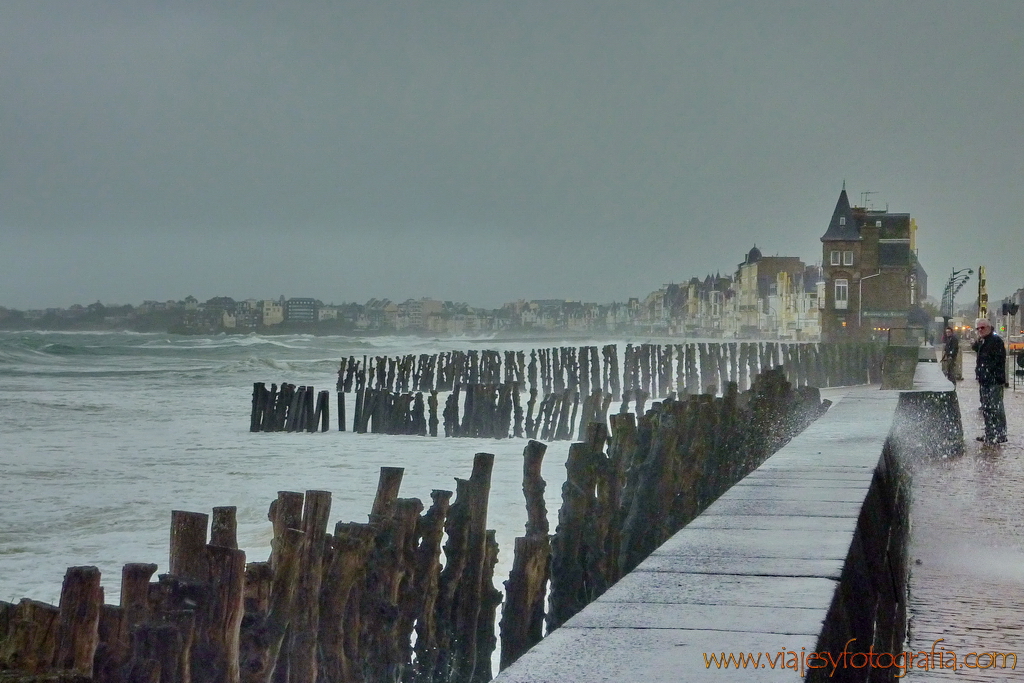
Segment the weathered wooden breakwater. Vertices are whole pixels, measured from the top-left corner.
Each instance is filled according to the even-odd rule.
[[[402,470],[383,468],[367,524],[339,522],[329,534],[330,492],[281,492],[269,510],[275,536],[269,561],[248,563],[236,544],[233,508],[215,508],[212,514],[172,512],[169,571],[154,582],[155,564],[128,564],[122,572],[121,605],[106,605],[95,567],[70,567],[58,606],[23,599],[19,604],[0,603],[0,669],[23,672],[11,680],[38,681],[44,672],[65,671],[65,680],[164,683],[171,681],[363,681],[486,681],[490,677],[499,594],[492,577],[498,549],[494,534],[486,529],[491,455],[477,454],[470,479],[457,480],[455,502],[450,491],[433,491],[429,510],[417,499],[398,498]],[[503,667],[593,599],[824,409],[814,389],[793,389],[781,369],[760,373],[748,392],[728,383],[722,396],[700,395],[656,401],[640,418],[624,413],[613,416],[611,432],[602,421],[586,425],[583,440],[570,447],[558,527],[550,535],[539,468],[546,447],[536,440],[526,443],[523,486],[529,514],[525,537],[517,539],[500,627]]]
[[[99,571],[94,567],[69,567],[58,607],[26,599],[17,604],[0,602],[0,681],[76,680],[117,683],[237,682],[282,683],[370,681],[485,681],[491,678],[490,655],[494,648],[494,612],[501,599],[491,580],[498,552],[493,532],[485,529],[493,455],[477,453],[469,479],[457,479],[456,500],[451,502],[452,491],[433,491],[431,507],[424,513],[421,500],[399,498],[402,468],[382,468],[368,524],[338,522],[331,535],[327,529],[332,495],[327,491],[281,492],[269,508],[274,537],[269,561],[246,563],[245,553],[237,548],[233,507],[215,508],[212,515],[172,511],[168,572],[151,581],[158,567],[152,564],[128,564],[123,568],[120,606],[104,605]]]
[[[583,439],[584,427],[592,421],[607,422],[611,407],[643,414],[647,401],[703,394],[721,395],[730,382],[745,392],[763,370],[779,366],[792,386],[831,387],[880,382],[882,351],[877,345],[756,342],[652,344],[626,345],[621,360],[617,345],[548,348],[527,351],[461,351],[393,357],[349,357],[341,362],[336,389],[339,430],[348,428],[346,395],[353,394],[352,430],[361,433],[490,438],[523,437],[548,441]],[[254,384],[250,431],[327,431],[329,423],[329,392],[319,391],[314,407],[314,388],[284,384],[280,387]]]

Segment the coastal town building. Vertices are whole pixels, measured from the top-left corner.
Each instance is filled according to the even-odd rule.
[[[356,320],[356,328],[360,330],[393,330],[397,321],[397,306],[389,299],[382,299],[372,298],[364,304]]]
[[[427,320],[430,315],[439,313],[443,310],[444,302],[426,297],[418,299],[409,299],[402,303],[396,305],[395,318],[395,330],[409,329],[426,330]]]
[[[315,323],[318,319],[317,314],[318,300],[306,297],[288,298],[284,303],[284,321],[288,323],[308,324]]]
[[[777,273],[775,283],[769,286],[768,295],[765,303],[767,314],[765,329],[770,337],[781,340],[800,341],[812,341],[820,339],[820,312],[819,303],[823,300],[824,286],[823,272],[820,266],[815,265],[806,267],[794,274],[784,271]]]
[[[729,330],[737,337],[758,337],[770,329],[775,333],[769,336],[788,338],[799,334],[797,330],[804,330],[799,325],[796,310],[809,308],[810,301],[799,301],[806,292],[806,264],[797,257],[785,256],[764,256],[755,244],[738,266],[734,280],[734,315],[730,320]],[[816,285],[810,290],[816,297]]]
[[[821,236],[825,291],[825,302],[821,312],[821,334],[824,341],[886,339],[891,328],[906,328],[920,316],[920,307],[926,295],[927,276],[917,257],[916,239],[917,223],[908,213],[893,213],[850,205],[845,186],[840,194],[826,232]]]
[[[339,308],[333,305],[329,306],[322,306],[317,309],[317,318],[318,322],[322,322],[326,320],[335,320],[338,318]]]
[[[284,298],[282,295],[279,300],[275,300],[267,299],[262,301],[262,326],[268,327],[280,324],[284,322]]]

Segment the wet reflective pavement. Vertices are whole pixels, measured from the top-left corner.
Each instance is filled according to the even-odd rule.
[[[906,678],[921,681],[947,680],[984,681],[1024,680],[1024,390],[1018,377],[1017,391],[1005,390],[1005,403],[1008,425],[1008,443],[998,446],[985,446],[974,439],[983,432],[977,385],[973,379],[974,355],[968,353],[964,359],[964,381],[957,385],[967,451],[960,457],[943,457],[939,454],[913,462],[910,601],[910,629],[907,650],[914,653],[935,649],[945,648],[945,665],[950,665],[955,652],[957,669],[911,669]],[[984,667],[989,660],[983,655],[978,659],[968,653],[1015,652],[1018,660],[1016,670]]]

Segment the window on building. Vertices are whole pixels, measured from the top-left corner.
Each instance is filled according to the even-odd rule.
[[[853,266],[853,251],[843,251],[843,265],[849,266]]]
[[[849,291],[848,279],[836,279],[834,284],[835,286],[835,309],[840,310],[848,309]]]
[[[841,252],[837,250],[833,250],[835,251],[831,251],[830,258],[830,265],[841,265]]]
[[[880,220],[876,220],[875,225],[877,227],[881,227],[882,225],[882,221]]]
[[[839,219],[839,225],[841,226],[845,226],[846,222],[846,218],[843,216],[842,215]]]

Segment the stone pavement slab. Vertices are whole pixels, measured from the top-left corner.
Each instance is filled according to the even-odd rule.
[[[787,657],[779,657],[779,652],[813,652],[817,638],[817,634],[771,634],[689,629],[631,628],[571,628],[566,625],[544,638],[545,647],[534,647],[509,668],[502,672],[497,680],[506,683],[716,683],[740,681],[785,681],[789,683],[800,680],[799,673],[782,667]],[[705,663],[705,654],[720,654],[734,652],[762,653],[760,661],[742,669],[709,667]]]
[[[649,571],[682,572],[700,574],[780,576],[803,577],[821,577],[839,580],[845,560],[839,558],[825,559],[782,557],[775,556],[759,557],[736,553],[729,555],[651,555],[637,571]]]
[[[785,528],[757,530],[733,529],[684,528],[652,553],[650,557],[674,556],[743,556],[767,558],[845,559],[849,551],[850,538],[856,523],[850,520],[849,528],[830,531],[823,529],[798,533]],[[636,568],[642,570],[645,566],[643,562]]]
[[[852,531],[856,523],[845,517],[775,516],[753,515],[718,515],[704,513],[685,527],[691,529],[705,528],[767,530],[782,529],[798,532],[839,531]]]
[[[792,607],[771,607],[724,605],[708,605],[687,603],[615,604],[595,602],[592,607],[574,616],[567,624],[579,628],[607,627],[620,628],[657,628],[695,630],[707,630],[708,623],[714,623],[722,630],[741,632],[814,635],[820,632],[822,624],[821,614],[815,609]]]

